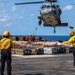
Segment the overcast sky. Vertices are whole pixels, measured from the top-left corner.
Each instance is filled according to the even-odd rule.
[[[34,35],[32,34],[39,35],[68,35],[68,33],[71,29],[68,27],[56,27],[56,33],[52,32],[54,31],[53,27],[44,27],[43,25],[39,26],[38,23],[39,19],[38,21],[38,16],[40,15],[40,11],[39,13],[40,8],[43,4],[47,4],[46,3],[38,4],[22,5],[14,5],[15,3],[24,2],[39,1],[45,1],[43,0],[0,0],[0,35],[2,34],[4,30],[9,30],[12,36],[13,35]],[[70,26],[71,26],[75,27],[75,0],[58,0],[58,3],[56,4],[59,4],[62,10],[61,21],[62,22],[67,22],[69,27]]]

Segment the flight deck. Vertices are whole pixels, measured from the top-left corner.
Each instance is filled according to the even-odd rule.
[[[72,53],[66,53],[68,54],[63,53],[63,54],[48,55],[18,55],[12,54],[12,75],[75,75],[75,67],[73,65],[73,58]],[[5,75],[6,75],[6,67],[5,69]]]

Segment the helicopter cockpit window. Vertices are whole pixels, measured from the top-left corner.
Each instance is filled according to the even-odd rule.
[[[47,6],[45,5],[44,5],[40,8],[43,9]]]
[[[56,9],[56,6],[55,5],[51,5],[52,8],[55,9]]]
[[[57,14],[56,5],[51,5],[51,9],[52,8],[54,14]]]
[[[49,4],[48,6],[45,7],[50,8]]]
[[[48,13],[52,13],[52,11],[55,15],[56,13],[56,6],[54,5],[49,5],[51,4],[47,5],[42,5],[41,10],[40,8],[40,13],[43,14]]]
[[[57,8],[60,8],[59,4],[58,6],[57,4]]]
[[[59,12],[59,15],[61,15],[62,11],[59,5],[57,5],[57,8]]]

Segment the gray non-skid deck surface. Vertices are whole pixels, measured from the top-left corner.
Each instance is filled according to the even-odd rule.
[[[75,75],[75,67],[73,65],[73,58],[71,53],[69,54],[57,54],[53,56],[47,55],[48,56],[42,55],[26,55],[21,57],[19,56],[12,56],[12,75]],[[6,72],[6,68],[5,71],[5,75],[7,75]]]

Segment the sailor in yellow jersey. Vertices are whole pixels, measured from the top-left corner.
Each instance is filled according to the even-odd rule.
[[[73,64],[75,67],[75,36],[73,31],[71,31],[69,32],[70,38],[68,41],[63,42],[63,44],[72,44],[73,49],[72,47],[72,49],[74,61],[74,64]]]
[[[7,75],[11,75],[11,49],[13,45],[12,40],[8,37],[10,37],[10,32],[6,30],[6,32],[5,30],[2,36],[2,40],[1,38],[0,43],[1,57],[1,75],[4,75],[5,61],[7,61]]]

